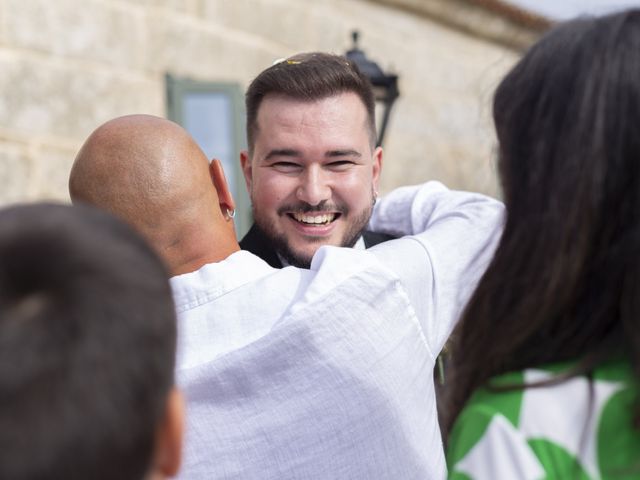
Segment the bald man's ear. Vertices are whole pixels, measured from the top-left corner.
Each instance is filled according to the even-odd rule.
[[[235,212],[235,202],[229,189],[221,163],[218,159],[212,159],[210,163],[210,173],[214,187],[216,189],[222,214],[226,217],[231,212]]]

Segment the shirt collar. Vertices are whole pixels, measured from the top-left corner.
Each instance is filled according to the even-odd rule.
[[[366,246],[364,240],[362,236],[360,236],[352,248],[360,250],[365,250]],[[283,256],[278,253],[277,254],[277,255],[282,264],[283,268],[284,267],[290,266],[290,264]]]
[[[170,278],[170,283],[178,313],[221,296],[245,284],[252,282],[269,274],[276,270],[261,259],[248,251],[241,250],[232,254],[223,261],[207,264],[195,271]]]

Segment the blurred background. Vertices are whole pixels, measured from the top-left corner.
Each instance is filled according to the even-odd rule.
[[[388,116],[383,146],[385,151],[381,187],[382,194],[394,187],[437,178],[451,187],[499,195],[494,169],[495,141],[491,123],[491,100],[495,86],[524,50],[556,21],[582,13],[600,13],[634,4],[638,1],[527,0],[183,0],[0,0],[0,205],[43,198],[68,201],[67,180],[70,167],[81,143],[98,125],[114,117],[132,113],[147,113],[167,117],[187,127],[210,157],[220,157],[239,202],[238,227],[240,236],[249,224],[249,205],[239,167],[239,150],[245,147],[243,94],[251,79],[277,59],[299,52],[319,50],[342,54],[354,49],[376,63],[385,77],[397,76],[398,98],[379,104],[378,117]],[[360,32],[356,46],[351,32]]]

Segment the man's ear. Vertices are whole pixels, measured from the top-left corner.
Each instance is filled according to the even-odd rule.
[[[184,400],[182,395],[176,387],[173,387],[169,393],[167,398],[165,410],[163,418],[157,430],[154,457],[153,474],[151,478],[165,478],[175,476],[180,468],[182,453],[182,447],[184,427]]]
[[[228,216],[229,212],[235,212],[235,203],[227,183],[221,163],[218,159],[212,159],[209,168],[213,184],[217,192],[221,211],[224,216]]]
[[[240,160],[241,166],[245,180],[247,191],[251,195],[252,173],[252,165],[251,158],[247,150],[240,151]]]
[[[373,163],[372,182],[374,191],[378,193],[379,185],[379,180],[382,168],[383,158],[383,151],[382,147],[376,147],[373,154]]]

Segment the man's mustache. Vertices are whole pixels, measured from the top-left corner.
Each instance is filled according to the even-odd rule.
[[[302,214],[320,212],[337,212],[343,214],[348,214],[349,208],[345,205],[331,204],[326,201],[324,201],[314,206],[304,202],[293,204],[289,204],[279,207],[277,211],[278,215],[283,215],[287,213],[297,213]]]

